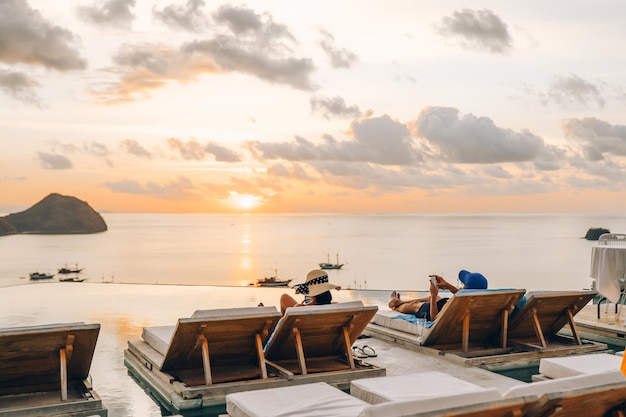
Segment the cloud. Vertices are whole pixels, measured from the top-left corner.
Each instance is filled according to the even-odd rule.
[[[259,45],[263,46],[263,49],[273,49],[278,46],[287,50],[292,50],[283,41],[295,42],[295,38],[290,32],[287,26],[275,23],[271,15],[267,14],[259,15],[254,10],[244,7],[240,7],[225,5],[219,8],[213,15],[216,22],[226,25],[236,36],[241,36],[245,35],[252,36]]]
[[[42,168],[52,170],[64,170],[73,168],[73,164],[69,159],[64,156],[58,154],[54,154],[42,152],[37,152],[37,158]]]
[[[457,163],[495,163],[532,161],[541,157],[550,159],[554,151],[546,146],[543,139],[526,130],[516,132],[510,129],[497,127],[492,120],[486,117],[477,117],[469,114],[460,119],[458,109],[445,107],[431,107],[423,110],[418,116],[414,123],[416,135],[427,140],[434,149],[434,156],[446,161]]]
[[[274,51],[257,47],[254,42],[244,42],[236,37],[222,35],[209,40],[195,41],[184,45],[182,49],[185,53],[196,54],[213,62],[220,72],[237,72],[252,75],[262,80],[276,84],[285,84],[297,89],[309,91],[315,88],[310,77],[315,68],[312,60],[308,58],[296,58],[282,54],[278,55]]]
[[[296,137],[295,143],[282,142],[278,143],[251,141],[247,143],[248,148],[257,159],[264,160],[276,160],[280,159],[304,162],[325,161],[366,162],[387,165],[408,165],[418,163],[421,159],[421,155],[413,148],[408,128],[403,124],[385,115],[380,117],[359,120],[352,122],[349,133],[353,137],[351,141],[338,142],[332,136],[325,136],[323,143],[318,145],[301,137]]]
[[[78,12],[79,16],[89,21],[98,25],[114,27],[124,29],[130,29],[135,17],[130,9],[135,6],[135,0],[108,0],[99,5],[95,4],[91,6],[78,7]]]
[[[319,44],[328,56],[332,67],[335,68],[349,68],[358,60],[358,56],[353,52],[344,48],[339,48],[336,46],[334,36],[328,32],[323,30],[319,30],[322,36],[322,39]]]
[[[544,104],[554,103],[558,105],[566,106],[578,105],[587,106],[595,103],[599,108],[603,108],[605,104],[605,100],[602,94],[602,87],[585,80],[574,74],[567,76],[557,76],[550,86],[547,92],[540,96]]]
[[[83,148],[85,152],[98,157],[105,157],[110,156],[111,153],[107,146],[104,144],[92,141],[86,144],[84,144]]]
[[[566,137],[571,140],[582,145],[583,151],[586,159],[590,161],[596,161],[605,160],[607,156],[626,156],[626,125],[613,125],[607,122],[594,118],[584,118],[582,119],[568,119],[563,121],[561,127]]]
[[[95,156],[101,158],[106,157],[111,155],[111,152],[108,148],[106,144],[101,143],[93,141],[84,143],[80,146],[73,143],[65,143],[54,141],[52,141],[52,146],[54,151],[61,151],[65,153],[83,153]]]
[[[127,153],[143,159],[152,159],[152,153],[139,144],[136,140],[126,139],[119,146]]]
[[[0,90],[13,97],[13,98],[26,104],[33,105],[37,107],[41,107],[41,103],[40,99],[33,89],[40,86],[38,82],[22,72],[4,70],[0,69]]]
[[[495,53],[507,53],[512,47],[512,39],[508,30],[507,24],[500,19],[495,13],[487,9],[477,10],[465,9],[453,12],[452,16],[443,18],[441,22],[437,27],[438,33],[443,36],[453,38],[457,40],[461,46],[470,49]]]
[[[314,177],[310,176],[304,168],[300,164],[296,163],[288,165],[280,163],[276,163],[267,168],[267,174],[271,176],[278,177],[282,177],[290,179],[296,179],[304,181],[313,181]]]
[[[0,4],[0,61],[11,64],[20,63],[39,66],[60,71],[81,70],[87,66],[75,47],[77,40],[72,32],[55,25],[44,19],[39,12],[31,8],[25,0],[2,0]]]
[[[312,112],[320,114],[326,119],[337,118],[337,119],[348,118],[357,118],[361,116],[361,112],[357,105],[347,106],[343,98],[338,96],[332,98],[320,96],[313,96],[310,100]]]
[[[498,178],[503,179],[511,179],[515,177],[511,173],[500,166],[494,165],[489,165],[482,168],[482,172],[486,175],[490,177]]]
[[[203,160],[211,155],[219,162],[238,162],[242,160],[239,155],[231,150],[215,143],[209,142],[204,146],[195,140],[191,140],[185,143],[175,138],[170,138],[167,141],[169,147],[180,152],[182,158],[186,160]]]
[[[119,81],[94,89],[93,94],[103,103],[115,104],[127,102],[148,96],[149,91],[166,85],[171,82],[194,82],[199,75],[208,73],[217,74],[236,72],[250,75],[267,82],[286,85],[302,90],[309,91],[316,88],[310,77],[316,68],[310,58],[299,58],[294,56],[295,39],[285,26],[274,23],[269,15],[259,15],[249,9],[222,6],[215,15],[217,24],[223,26],[232,33],[223,33],[183,44],[177,48],[171,46],[151,43],[123,45],[112,60],[119,67],[107,70],[114,74],[119,74]]]
[[[188,82],[195,80],[200,73],[218,72],[213,63],[208,60],[198,56],[187,54],[169,46],[154,44],[138,44],[136,45],[123,45],[113,59],[119,67],[110,71],[119,74],[119,81],[109,84],[105,84],[103,88],[94,88],[91,93],[101,102],[107,104],[118,104],[133,101],[139,98],[149,97],[149,91],[162,87],[173,81]]]
[[[184,177],[180,177],[174,181],[161,185],[153,182],[149,182],[144,185],[134,180],[125,180],[114,182],[107,182],[102,185],[116,193],[139,195],[148,195],[165,200],[172,200],[188,198],[192,193],[194,187],[191,181]]]
[[[201,0],[188,0],[186,5],[178,5],[172,4],[165,7],[161,10],[158,10],[155,5],[152,10],[153,16],[164,23],[171,28],[193,32],[198,32],[208,26],[208,17],[204,15],[201,9],[205,6],[205,1]]]

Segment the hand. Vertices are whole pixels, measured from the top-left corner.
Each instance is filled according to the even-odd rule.
[[[438,294],[438,290],[439,290],[438,286],[433,284],[431,281],[429,289],[431,298],[434,297],[436,298]]]
[[[446,282],[445,281],[441,276],[434,274],[428,276],[431,278],[435,278],[438,288],[442,282]]]

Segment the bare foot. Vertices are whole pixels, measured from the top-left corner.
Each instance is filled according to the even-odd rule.
[[[399,292],[397,292],[394,290],[391,294],[391,298],[400,298],[400,296]]]

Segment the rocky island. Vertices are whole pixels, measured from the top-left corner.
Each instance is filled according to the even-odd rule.
[[[24,211],[0,217],[0,236],[25,233],[38,234],[87,234],[103,232],[108,229],[103,217],[85,202],[73,197],[52,193],[30,208]]]

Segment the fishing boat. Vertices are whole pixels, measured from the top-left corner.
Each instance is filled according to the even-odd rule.
[[[319,265],[321,269],[340,269],[345,265],[339,263],[339,257],[337,253],[336,258],[336,263],[334,263],[334,264],[330,262],[329,254],[327,254],[327,262],[323,262],[318,264]]]
[[[278,276],[277,267],[274,271],[274,276],[266,277],[262,279],[257,280],[255,285],[262,287],[284,287],[288,286],[292,279],[279,279]]]
[[[69,268],[66,263],[66,265],[63,267],[58,269],[58,273],[61,274],[65,274],[80,273],[85,268],[78,268],[78,264],[76,264],[75,268]]]
[[[54,274],[50,274],[37,272],[33,272],[29,274],[31,280],[35,280],[52,279],[54,276]]]
[[[59,278],[59,281],[62,282],[82,282],[86,280],[86,278],[82,278],[77,276],[72,276],[74,277],[65,277]]]
[[[256,285],[256,286],[265,287],[284,287],[288,286],[292,279],[283,280],[279,279],[276,277],[265,277],[265,278],[257,280]]]

